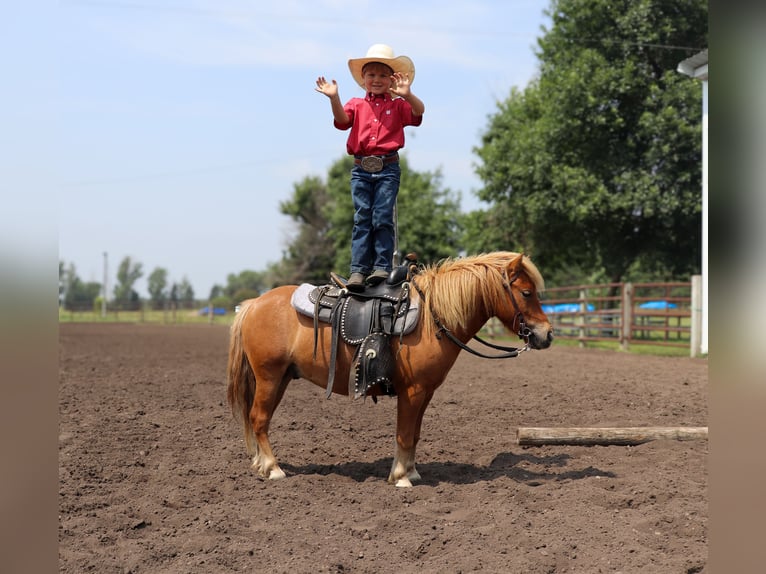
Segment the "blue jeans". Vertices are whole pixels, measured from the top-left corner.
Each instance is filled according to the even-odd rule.
[[[400,183],[400,166],[398,162],[385,165],[378,173],[369,173],[356,164],[351,171],[351,191],[354,208],[354,217],[352,234],[350,271],[367,275],[374,270],[390,271],[392,267],[395,238],[394,211]]]

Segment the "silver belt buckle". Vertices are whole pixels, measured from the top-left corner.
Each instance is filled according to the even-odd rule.
[[[366,171],[370,173],[375,173],[380,172],[383,168],[384,163],[382,158],[374,156],[366,156],[361,159],[360,166]]]

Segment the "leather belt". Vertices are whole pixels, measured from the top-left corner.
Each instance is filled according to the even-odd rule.
[[[398,152],[393,152],[395,153],[383,156],[355,156],[354,163],[369,173],[376,173],[382,170],[384,165],[387,165],[399,161],[399,156]]]

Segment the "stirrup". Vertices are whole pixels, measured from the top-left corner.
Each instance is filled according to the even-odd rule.
[[[330,277],[333,283],[338,287],[342,288],[346,288],[346,285],[349,280],[341,276],[334,272],[330,272]]]

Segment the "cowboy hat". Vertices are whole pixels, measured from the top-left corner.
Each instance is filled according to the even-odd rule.
[[[382,63],[390,67],[395,73],[398,72],[409,75],[410,83],[414,82],[415,72],[415,68],[411,59],[405,55],[394,57],[393,49],[389,46],[384,44],[375,44],[369,48],[364,58],[350,59],[348,63],[352,76],[359,85],[363,88],[365,87],[362,70],[365,65],[371,62],[377,62]]]

